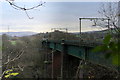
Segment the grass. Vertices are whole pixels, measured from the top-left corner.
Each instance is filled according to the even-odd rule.
[[[16,41],[10,41],[12,45],[16,45]]]

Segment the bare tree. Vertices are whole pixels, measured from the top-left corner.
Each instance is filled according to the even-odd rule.
[[[8,67],[10,64],[16,61],[21,58],[24,53],[26,48],[23,48],[19,51],[18,51],[16,56],[14,57],[10,57],[8,54],[7,59],[7,61],[3,63],[2,67],[5,66],[6,66],[6,69],[2,72],[1,79],[4,78],[4,74],[5,75],[7,71],[11,70],[15,71],[15,70],[19,71],[23,71],[24,70],[24,66],[23,63],[21,67],[21,65],[18,64],[20,63],[16,64],[16,67]],[[9,52],[12,53],[14,52]]]
[[[116,32],[120,32],[120,30],[118,26],[118,3],[108,2],[110,3],[103,3],[102,6],[101,6],[99,11],[98,12],[103,16],[111,20],[110,21],[109,24],[110,22],[110,27],[115,29]]]
[[[27,11],[32,10],[44,5],[45,3],[46,2],[42,2],[38,3],[38,5],[28,8],[27,8],[24,6],[22,7],[15,4],[15,0],[6,0],[10,5],[12,7],[17,10],[19,10],[24,11],[29,19],[33,19],[33,17],[30,17]]]

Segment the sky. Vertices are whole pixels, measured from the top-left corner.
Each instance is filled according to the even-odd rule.
[[[41,32],[50,32],[51,30],[51,28],[66,28],[71,32],[78,32],[79,30],[79,18],[82,17],[101,17],[97,10],[99,10],[102,3],[100,2],[73,2],[65,0],[68,2],[60,2],[52,1],[52,2],[44,0],[46,3],[42,6],[36,9],[28,11],[29,16],[34,18],[32,19],[28,19],[28,18],[24,11],[18,10],[15,9],[10,6],[9,3],[5,2],[0,2],[0,32],[7,32],[9,26],[9,31],[12,32],[24,31]],[[85,31],[98,30],[98,28],[91,27],[92,23],[89,21],[83,21],[82,24],[82,31]],[[22,2],[16,2],[16,5],[28,7],[31,7],[38,4],[37,0],[36,2],[29,1],[31,2],[26,2],[20,1]]]

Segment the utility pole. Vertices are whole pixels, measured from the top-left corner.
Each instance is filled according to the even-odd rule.
[[[79,27],[80,31],[80,35],[81,33],[81,18],[79,18],[80,24],[79,23],[80,29]]]
[[[8,36],[9,34],[9,24],[8,26]]]
[[[10,40],[9,35],[9,29],[10,29],[8,24],[8,30],[7,34],[8,36],[8,40]]]
[[[107,24],[108,29],[110,29],[109,23],[110,25],[109,21],[111,20],[107,18],[79,18],[79,45],[80,47],[81,40],[82,36],[81,38],[82,30],[82,20],[88,20],[92,21],[93,19],[94,23],[94,26],[96,26],[96,22],[94,21],[100,20],[104,20],[102,21],[107,20],[108,23]],[[83,78],[84,74],[83,75],[84,71],[83,73],[84,70],[79,68],[81,66],[86,63],[83,61],[87,59],[86,58],[87,53],[86,51],[84,60],[81,61],[80,59],[80,61],[76,75],[76,78],[78,75],[79,78]],[[79,70],[80,70],[80,71],[79,72]],[[79,75],[80,75],[80,76],[79,77]]]
[[[82,27],[82,20],[92,20],[90,21],[94,20],[94,21],[96,20],[100,20],[105,21],[105,19],[108,23],[107,22],[108,27],[107,25],[108,29],[110,28],[110,22],[109,24],[110,19],[106,18],[79,18],[80,23],[79,28],[80,35],[81,35]],[[96,23],[94,22],[95,25],[93,26],[96,26]],[[119,3],[120,5],[120,2]],[[119,12],[120,12],[120,11],[119,10]]]

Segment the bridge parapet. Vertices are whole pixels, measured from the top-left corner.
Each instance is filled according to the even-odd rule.
[[[100,45],[102,45],[102,43],[96,42],[87,42],[75,40],[43,40],[43,42],[48,42],[53,43],[51,42],[59,44],[63,43],[67,45],[71,45],[80,46],[93,47]]]

